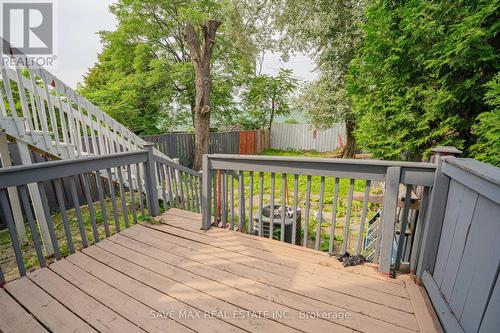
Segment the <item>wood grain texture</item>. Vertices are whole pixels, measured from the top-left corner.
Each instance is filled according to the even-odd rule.
[[[171,209],[165,216],[166,224],[136,225],[53,264],[46,268],[29,273],[28,278],[7,283],[7,289],[13,296],[12,301],[21,303],[29,311],[23,310],[29,319],[30,311],[36,319],[55,332],[77,328],[82,331],[125,332],[139,331],[146,332],[270,332],[408,332],[430,331],[428,307],[406,279],[389,280],[383,277],[372,267],[358,267],[353,270],[342,268],[335,259],[316,251],[238,232],[212,228],[207,232],[200,230],[201,214]],[[191,312],[205,314],[214,311],[225,314],[221,317],[186,318],[178,314]],[[179,317],[153,318],[151,313],[160,313],[171,311]],[[303,315],[317,312],[331,315],[323,318]],[[253,316],[234,316],[235,313],[247,313]],[[332,314],[348,316],[342,320]]]
[[[24,309],[10,296],[2,289],[0,289],[0,331],[6,333],[15,333],[19,332],[34,333],[48,332],[40,323],[39,324],[33,316]]]

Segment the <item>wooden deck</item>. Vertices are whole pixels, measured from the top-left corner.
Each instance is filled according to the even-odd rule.
[[[433,313],[429,311],[421,289],[408,278],[389,279],[379,275],[370,265],[344,269],[337,260],[312,250],[301,248],[278,242],[214,228],[207,232],[200,231],[201,215],[173,209],[162,217],[163,224],[137,225],[121,233],[44,268],[29,273],[27,277],[10,282],[0,292],[0,332],[189,332],[352,332],[435,332]]]

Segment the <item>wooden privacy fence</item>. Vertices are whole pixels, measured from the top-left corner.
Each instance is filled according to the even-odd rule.
[[[264,150],[269,148],[270,141],[269,134],[269,130],[266,129],[262,130],[239,131],[223,132],[214,132],[210,133],[210,137],[209,154],[244,154],[246,155],[261,154]],[[154,144],[155,147],[164,154],[171,158],[178,158],[180,164],[188,167],[192,166],[194,158],[194,149],[195,143],[194,134],[190,133],[167,133],[167,134],[144,136],[143,139]]]

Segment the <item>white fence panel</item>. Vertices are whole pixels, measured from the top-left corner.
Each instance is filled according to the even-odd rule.
[[[333,151],[340,148],[339,134],[345,145],[346,139],[346,133],[344,124],[339,124],[329,129],[325,130],[314,129],[307,124],[273,124],[271,130],[271,149],[288,150],[314,150],[320,152],[324,152]]]

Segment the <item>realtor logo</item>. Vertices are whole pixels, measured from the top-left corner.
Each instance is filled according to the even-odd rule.
[[[21,54],[30,55],[46,55],[53,54],[54,42],[53,2],[2,2],[2,31],[3,43],[2,48],[4,54],[12,56]]]

